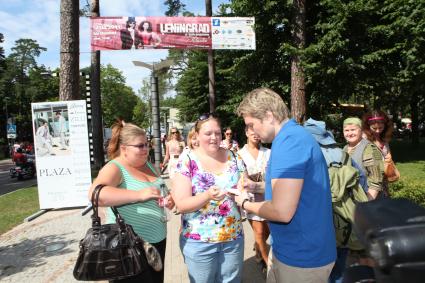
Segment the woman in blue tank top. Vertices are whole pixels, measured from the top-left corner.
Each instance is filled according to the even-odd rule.
[[[145,131],[135,125],[118,121],[112,129],[112,136],[108,148],[108,156],[110,160],[100,171],[89,191],[89,198],[91,197],[92,191],[98,184],[106,184],[99,197],[99,206],[107,207],[115,206],[123,217],[127,224],[131,224],[137,234],[157,248],[161,256],[163,265],[164,261],[166,245],[166,224],[164,220],[163,209],[158,205],[158,201],[161,197],[161,188],[164,188],[164,182],[155,169],[147,160],[149,151],[147,139]],[[136,276],[122,280],[112,282],[143,282],[162,283],[164,276],[164,270],[157,272],[151,268]],[[106,215],[106,223],[115,223],[115,217],[111,210],[107,208]],[[170,197],[166,197],[166,206],[171,209],[175,204]]]

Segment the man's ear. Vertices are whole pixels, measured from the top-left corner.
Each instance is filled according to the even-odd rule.
[[[264,120],[272,124],[274,123],[275,119],[273,113],[270,111],[266,111],[265,115],[263,119]]]

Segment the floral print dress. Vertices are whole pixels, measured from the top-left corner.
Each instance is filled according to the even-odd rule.
[[[204,242],[222,242],[231,241],[243,237],[243,233],[240,212],[238,207],[231,197],[226,195],[221,201],[210,200],[205,206],[196,211],[182,215],[182,235],[187,238]],[[191,151],[180,157],[177,169],[181,174],[190,178],[192,183],[192,195],[196,195],[208,190],[212,186],[217,186],[222,189],[231,188],[236,189],[238,180],[245,170],[245,167],[241,158],[227,149],[227,167],[222,173],[218,174],[204,171],[195,153]]]

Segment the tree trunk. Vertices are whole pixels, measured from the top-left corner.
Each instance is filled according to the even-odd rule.
[[[411,112],[412,125],[411,130],[412,145],[418,145],[419,143],[419,131],[418,127],[419,121],[418,117],[419,115],[418,106],[419,98],[419,94],[417,90],[415,90],[411,96],[410,104]]]
[[[209,101],[210,113],[216,112],[215,111],[216,105],[215,90],[215,69],[214,56],[214,52],[211,48],[209,51],[208,49],[208,69],[209,85],[208,83],[209,89]],[[206,10],[206,16],[211,18],[212,14],[212,0],[205,0]]]
[[[90,86],[91,94],[92,118],[92,133],[93,143],[94,165],[95,169],[100,169],[104,164],[103,128],[102,115],[101,101],[100,78],[100,51],[95,51],[91,53],[91,74],[90,78],[91,82]],[[91,13],[92,17],[99,17],[99,0],[91,0]]]
[[[80,78],[79,69],[79,2],[72,0],[61,0],[60,11],[60,28],[61,36],[60,59],[60,79],[59,96],[60,100],[73,100],[80,99],[81,95],[80,94],[79,82]]]
[[[300,62],[300,58],[299,54],[294,54],[292,58],[291,67],[291,113],[293,118],[299,123],[303,123],[305,119],[306,112],[305,89],[305,79],[304,72],[301,66]],[[298,48],[299,51],[303,49],[305,45],[305,0],[294,0],[294,13],[293,28],[292,33],[294,45]]]

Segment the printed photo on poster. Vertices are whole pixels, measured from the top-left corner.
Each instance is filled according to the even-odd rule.
[[[52,156],[62,156],[71,154],[69,147],[69,132],[68,111],[67,104],[53,104],[39,104],[33,106],[33,114],[34,120],[33,120],[35,132],[34,139],[35,137],[35,153],[37,158],[42,158]]]

